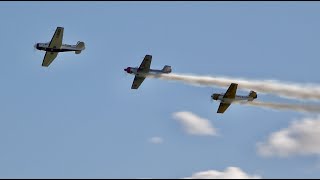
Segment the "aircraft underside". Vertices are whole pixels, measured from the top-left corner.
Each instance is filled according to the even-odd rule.
[[[48,48],[39,48],[39,50],[41,50],[49,52],[67,52],[72,51],[76,51],[78,50],[70,49],[62,49]]]

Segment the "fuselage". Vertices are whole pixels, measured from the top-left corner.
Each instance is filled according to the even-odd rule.
[[[249,96],[242,96],[236,95],[234,99],[232,98],[233,99],[229,98],[224,98],[224,94],[223,93],[221,94],[214,94],[211,96],[213,100],[220,100],[221,102],[230,103],[234,102],[235,101],[252,101],[256,98]]]
[[[36,49],[44,51],[56,52],[60,52],[77,51],[81,51],[85,49],[84,47],[85,46],[79,47],[79,43],[76,45],[74,45],[62,44],[61,47],[57,47],[49,48],[49,43],[36,43],[34,46]]]
[[[162,74],[167,74],[171,72],[171,70],[169,71],[162,70],[150,69],[149,72],[145,73],[147,72],[141,72],[139,68],[133,67],[128,67],[125,69],[123,70],[130,74],[132,74],[138,76],[144,77],[148,75],[152,75],[153,73],[153,75]]]

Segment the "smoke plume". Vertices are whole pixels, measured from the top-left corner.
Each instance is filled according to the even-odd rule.
[[[277,81],[275,80],[255,80],[241,79],[225,77],[220,77],[200,76],[192,75],[174,74],[166,74],[148,75],[148,77],[155,78],[164,79],[162,80],[179,81],[189,84],[193,85],[204,86],[229,87],[231,83],[237,83],[239,89],[250,90],[258,91],[256,93],[267,93],[277,95],[283,97],[294,99],[307,100],[320,100],[320,86],[313,84],[297,84]]]
[[[320,113],[320,106],[312,105],[294,104],[276,103],[270,102],[252,101],[245,101],[241,102],[234,102],[236,103],[244,105],[254,106],[259,107],[271,109],[278,110],[278,111],[283,110],[288,110],[301,112],[306,113]]]

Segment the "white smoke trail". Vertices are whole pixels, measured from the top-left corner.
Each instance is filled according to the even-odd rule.
[[[229,87],[231,83],[237,83],[239,89],[252,90],[257,91],[257,93],[269,93],[283,97],[304,100],[320,100],[320,86],[315,84],[297,84],[291,83],[281,82],[274,80],[254,80],[240,79],[225,77],[220,77],[200,76],[192,75],[174,74],[166,74],[148,75],[148,77],[155,78],[163,79],[164,80],[181,81],[185,83],[193,85],[208,86]]]
[[[242,102],[234,102],[236,103],[246,105],[254,106],[259,107],[272,109],[279,110],[289,110],[306,113],[320,113],[320,106],[312,105],[293,104],[275,103],[271,102],[253,101],[244,101]]]

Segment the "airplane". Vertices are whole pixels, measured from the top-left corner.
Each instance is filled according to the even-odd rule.
[[[166,74],[171,73],[172,69],[171,70],[171,66],[165,65],[162,70],[160,70],[150,69],[150,68],[152,57],[151,55],[145,55],[145,56],[142,62],[139,67],[140,68],[134,67],[128,67],[125,69],[123,70],[130,74],[134,74],[135,76],[135,77],[132,84],[131,89],[138,89],[146,77],[147,75],[152,74],[157,74],[155,75],[162,74]]]
[[[251,90],[248,96],[242,96],[236,95],[237,88],[238,84],[235,83],[231,83],[231,84],[226,92],[227,93],[215,94],[217,93],[212,94],[211,98],[214,100],[220,100],[220,103],[217,113],[224,113],[226,110],[231,104],[232,103],[236,101],[244,101],[242,100],[252,101],[257,98],[257,93]]]
[[[46,51],[42,64],[43,67],[48,67],[53,61],[57,56],[59,52],[64,52],[73,51],[76,53],[74,54],[79,54],[85,49],[85,45],[84,42],[78,41],[76,45],[74,45],[62,44],[64,28],[62,27],[57,27],[53,36],[50,42],[44,43],[37,43],[34,45],[34,49],[35,48],[38,50]]]

